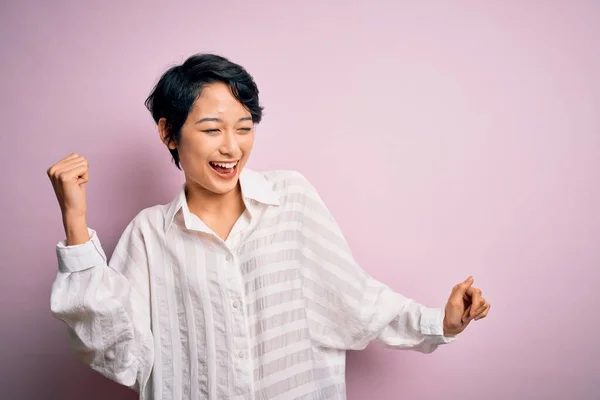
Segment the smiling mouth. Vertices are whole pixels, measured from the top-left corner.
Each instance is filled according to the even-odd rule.
[[[239,161],[231,162],[215,162],[211,161],[210,163],[209,161],[210,166],[217,172],[222,175],[229,175],[234,174],[236,170],[239,163]]]

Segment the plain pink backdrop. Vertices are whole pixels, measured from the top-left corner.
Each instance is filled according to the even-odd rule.
[[[80,365],[68,350],[64,325],[49,314],[49,295],[56,269],[54,246],[63,236],[59,211],[45,172],[49,165],[74,150],[89,158],[92,172],[89,187],[89,219],[110,254],[125,225],[143,207],[170,201],[182,179],[159,140],[152,121],[142,102],[164,69],[196,52],[216,52],[244,65],[257,80],[266,110],[250,166],[256,169],[298,169],[319,189],[341,226],[363,268],[401,292],[431,306],[443,306],[452,285],[472,274],[493,306],[489,319],[474,324],[454,343],[429,356],[374,347],[348,356],[348,399],[591,399],[600,396],[600,83],[600,3],[596,1],[398,2],[387,1],[341,2],[220,1],[170,2],[13,1],[0,4],[1,218],[0,399],[135,399],[135,395]]]

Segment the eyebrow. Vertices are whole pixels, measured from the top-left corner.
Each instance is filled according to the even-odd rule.
[[[205,117],[207,118],[203,118],[195,122],[195,124],[199,124],[205,122],[223,122],[223,120],[219,118],[209,117]],[[252,121],[252,117],[242,117],[237,121],[238,123],[244,121]]]

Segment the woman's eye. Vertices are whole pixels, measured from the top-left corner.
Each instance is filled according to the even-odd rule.
[[[247,133],[251,131],[251,128],[240,128],[239,131],[241,131],[243,133]]]
[[[202,131],[206,133],[213,134],[219,132],[219,130],[217,129],[210,129],[206,130],[204,130]]]

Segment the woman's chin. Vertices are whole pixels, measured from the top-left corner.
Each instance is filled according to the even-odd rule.
[[[210,179],[209,185],[206,186],[207,189],[213,193],[223,195],[235,190],[238,184],[237,176],[235,179],[230,179],[225,181],[218,179],[213,179],[215,178]]]

